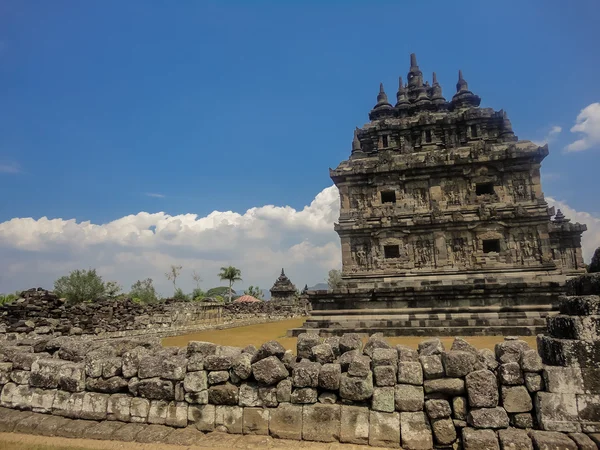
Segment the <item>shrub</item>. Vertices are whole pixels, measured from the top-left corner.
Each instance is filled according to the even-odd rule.
[[[101,276],[97,274],[95,269],[88,270],[78,270],[72,271],[69,275],[61,277],[54,282],[54,291],[59,297],[66,298],[69,303],[76,303],[94,301],[106,294],[106,287]]]
[[[3,305],[8,304],[12,302],[18,298],[18,295],[14,294],[9,294],[3,295],[5,294],[0,294],[0,306]]]
[[[176,288],[175,292],[173,296],[173,299],[180,301],[189,301],[190,299],[190,297],[183,292],[181,288]]]
[[[134,283],[131,288],[129,295],[133,300],[139,303],[148,303],[157,302],[158,298],[151,278],[148,278],[144,280],[139,280]]]

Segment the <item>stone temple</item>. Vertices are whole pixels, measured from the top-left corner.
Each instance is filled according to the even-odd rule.
[[[480,106],[481,99],[470,90],[460,70],[454,96],[447,102],[434,72],[431,85],[425,81],[413,53],[406,86],[400,77],[396,104],[392,106],[381,84],[376,104],[369,114],[370,122],[355,130],[350,157],[329,173],[340,192],[341,208],[339,222],[334,226],[342,241],[342,285],[331,291],[310,291],[306,294],[314,310],[302,329],[292,330],[294,335],[311,328],[325,335],[351,331],[369,333],[381,332],[387,335],[466,335],[505,334],[530,335],[545,331],[546,317],[555,312],[567,278],[585,272],[581,249],[581,235],[587,226],[571,222],[560,212],[548,207],[541,188],[540,169],[542,161],[549,153],[547,144],[541,147],[530,141],[517,139],[506,112]]]

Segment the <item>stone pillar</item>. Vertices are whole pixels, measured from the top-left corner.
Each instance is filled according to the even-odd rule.
[[[597,364],[600,359],[600,274],[586,274],[567,283],[567,296],[561,298],[560,314],[548,318],[548,336],[538,335],[538,351],[545,366],[543,373],[547,392],[539,392],[536,397],[536,411],[540,429],[558,431],[595,433],[600,432],[600,369]]]

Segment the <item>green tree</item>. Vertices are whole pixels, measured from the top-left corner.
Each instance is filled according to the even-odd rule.
[[[174,299],[180,301],[188,301],[190,300],[190,296],[189,296],[183,292],[184,291],[180,288],[176,288],[173,298]]]
[[[341,271],[336,269],[329,270],[327,284],[328,282],[329,289],[334,289],[338,288],[341,284],[342,279],[341,276]]]
[[[229,287],[228,302],[232,302],[232,285],[237,281],[242,281],[241,275],[241,271],[235,267],[231,266],[226,267],[221,267],[220,272],[218,275],[221,280],[227,280],[229,283]]]
[[[206,297],[210,297],[223,296],[229,293],[229,288],[226,286],[218,286],[220,287],[216,287],[209,289],[206,293]],[[232,295],[237,295],[236,291],[232,290]]]
[[[122,294],[122,287],[117,282],[113,281],[109,281],[105,283],[105,296],[110,299],[114,299],[121,296]]]
[[[176,280],[177,278],[180,274],[182,269],[182,265],[171,265],[170,268],[169,272],[166,272],[165,275],[168,280],[173,282],[175,292],[177,291]]]
[[[5,294],[0,294],[0,306],[11,303],[12,302],[18,298],[19,298],[19,295],[17,294],[9,294],[3,295]]]
[[[60,297],[66,298],[69,303],[77,303],[89,301],[94,301],[106,294],[106,287],[101,276],[97,274],[95,269],[87,270],[74,270],[69,275],[61,277],[54,282],[54,292]]]
[[[155,289],[153,285],[153,280],[150,278],[143,280],[139,280],[134,283],[131,287],[129,295],[132,299],[144,303],[149,303],[156,302],[158,299]]]
[[[250,287],[243,292],[245,293],[243,294],[252,296],[260,300],[264,300],[263,295],[262,288],[261,290],[259,286],[254,287],[256,286],[251,285]]]

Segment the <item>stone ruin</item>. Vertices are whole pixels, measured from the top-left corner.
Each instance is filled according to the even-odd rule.
[[[451,101],[446,101],[434,72],[432,84],[426,83],[413,53],[406,87],[400,79],[396,105],[392,107],[382,86],[369,116],[370,122],[355,131],[350,158],[329,173],[340,192],[340,216],[335,228],[341,239],[342,261],[342,286],[331,291],[308,291],[313,313],[303,329],[292,330],[294,336],[310,329],[326,335],[355,331],[366,334],[381,332],[387,335],[534,335],[544,330],[546,317],[556,309],[567,278],[586,272],[581,251],[581,236],[587,226],[571,222],[560,212],[548,207],[541,188],[540,167],[549,149],[516,137],[505,111],[480,107],[481,98],[471,92],[461,72]]]
[[[52,337],[74,335],[105,336],[151,333],[175,334],[188,328],[221,325],[230,323],[263,322],[301,316],[306,312],[301,306],[285,307],[277,303],[265,302],[250,304],[223,304],[212,302],[179,301],[172,299],[154,303],[141,304],[128,299],[110,300],[102,299],[92,302],[69,304],[51,291],[40,288],[34,288],[22,292],[17,300],[0,307],[0,341],[8,335],[23,335],[35,337],[41,335]]]
[[[283,267],[280,275],[270,290],[271,296],[271,301],[276,302],[280,304],[288,306],[292,306],[298,303],[297,291],[295,286],[285,274]]]
[[[465,450],[498,449],[537,449],[560,450],[595,449],[600,442],[600,275],[587,275],[569,283],[569,296],[561,299],[561,313],[548,320],[549,336],[538,337],[539,353],[517,338],[507,337],[492,350],[479,350],[457,337],[448,350],[437,338],[420,343],[417,350],[401,345],[392,346],[380,335],[373,335],[365,342],[358,333],[324,338],[311,332],[299,335],[295,355],[273,340],[257,348],[251,345],[240,348],[193,341],[183,348],[162,348],[158,339],[148,337],[92,341],[77,337],[44,337],[0,341],[0,431],[15,431],[57,436],[191,444],[223,440],[210,432],[267,436],[280,439],[365,444],[410,450],[461,448]]]

